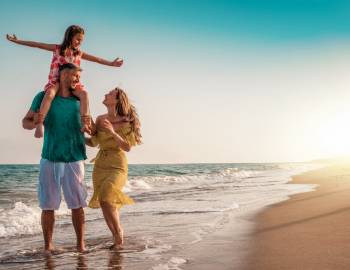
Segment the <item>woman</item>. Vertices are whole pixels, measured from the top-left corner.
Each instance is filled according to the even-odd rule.
[[[122,193],[122,187],[126,184],[128,171],[128,166],[125,151],[128,152],[131,147],[141,143],[140,124],[139,119],[134,106],[130,104],[129,100],[126,94],[123,90],[116,88],[105,95],[103,103],[107,109],[107,113],[97,117],[96,122],[96,132],[94,136],[86,139],[86,144],[93,147],[99,145],[100,149],[96,157],[92,176],[94,192],[89,204],[90,208],[97,208],[101,207],[106,222],[113,235],[114,241],[113,248],[117,248],[123,244],[123,231],[119,217],[119,209],[124,205],[133,203],[132,199]]]

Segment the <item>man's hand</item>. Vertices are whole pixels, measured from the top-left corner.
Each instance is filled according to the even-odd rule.
[[[90,134],[88,135],[92,136],[96,134],[97,132],[97,128],[95,123],[91,117],[91,119]]]
[[[25,116],[22,120],[22,125],[24,129],[32,130],[33,129],[36,127],[35,120],[37,120],[38,114],[30,110],[29,110]]]

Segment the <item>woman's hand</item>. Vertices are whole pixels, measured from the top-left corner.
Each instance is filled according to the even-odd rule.
[[[6,36],[7,40],[11,41],[12,42],[17,42],[18,40],[15,34],[12,35],[12,36],[8,34]]]
[[[108,119],[104,119],[103,121],[102,119],[101,125],[102,129],[112,134],[116,133],[115,132],[112,124]]]
[[[119,58],[117,58],[113,61],[112,62],[112,66],[118,67],[122,66],[123,63],[123,59]]]

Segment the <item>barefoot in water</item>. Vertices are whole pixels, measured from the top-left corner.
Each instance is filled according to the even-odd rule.
[[[115,245],[113,246],[118,247],[119,247],[123,245],[124,244],[123,233],[123,229],[120,227],[118,230],[117,234],[114,235],[114,241]]]
[[[55,247],[51,244],[50,244],[43,250],[43,254],[46,255],[50,255],[55,251]]]
[[[86,249],[84,244],[79,245],[77,247],[77,251],[81,253],[86,253],[87,251],[87,249]]]
[[[44,129],[43,124],[39,124],[36,126],[35,135],[34,133],[35,138],[42,138],[44,134]]]

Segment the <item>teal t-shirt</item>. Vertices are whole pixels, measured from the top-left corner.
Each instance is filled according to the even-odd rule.
[[[81,127],[80,114],[80,101],[75,97],[62,97],[56,95],[51,104],[50,110],[45,118],[44,125],[44,139],[41,157],[50,161],[59,162],[73,162],[87,159],[86,152],[84,134],[80,131]],[[39,92],[34,98],[30,109],[36,113],[39,109],[45,92]]]

